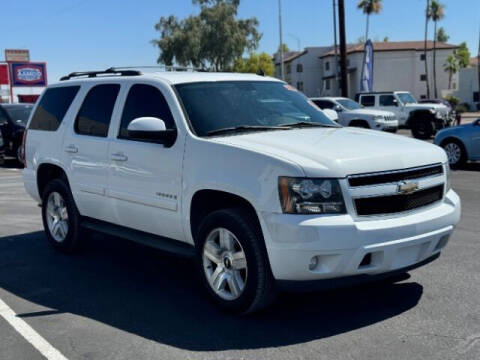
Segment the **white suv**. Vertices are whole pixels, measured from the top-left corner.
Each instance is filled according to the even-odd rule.
[[[394,113],[380,110],[364,108],[356,102],[350,99],[342,97],[321,97],[319,98],[311,98],[312,101],[323,110],[331,109],[338,113],[338,123],[344,126],[352,126],[392,132],[396,132],[398,129],[398,121]]]
[[[225,73],[163,72],[144,74],[136,70],[110,69],[102,72],[73,73],[47,88],[37,103],[29,122],[25,137],[25,168],[23,174],[26,191],[41,204],[46,236],[55,248],[67,252],[77,249],[85,238],[85,229],[109,233],[161,249],[196,258],[200,278],[212,299],[225,308],[242,313],[252,312],[266,306],[278,289],[320,287],[381,278],[404,272],[437,259],[460,218],[460,199],[450,186],[448,162],[444,151],[437,146],[400,136],[354,128],[344,128],[331,121],[298,91],[276,79],[254,75]]]

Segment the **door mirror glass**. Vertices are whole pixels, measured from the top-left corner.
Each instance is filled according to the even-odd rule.
[[[135,119],[130,122],[127,128],[128,134],[129,139],[140,141],[159,143],[163,144],[168,147],[172,145],[176,138],[176,130],[172,129],[167,129],[164,121],[158,118],[152,117],[141,117]]]
[[[341,106],[339,105],[335,105],[333,109],[334,110],[337,112],[342,112],[343,110]]]

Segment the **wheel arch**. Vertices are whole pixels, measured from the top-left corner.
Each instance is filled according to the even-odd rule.
[[[348,126],[354,126],[354,124],[364,124],[366,129],[367,128],[369,129],[371,128],[369,123],[368,121],[364,119],[355,118],[351,120],[350,120],[348,124]]]
[[[60,178],[66,181],[68,186],[70,186],[66,172],[62,167],[56,164],[46,162],[40,164],[37,169],[36,174],[37,187],[40,198],[42,197],[44,189],[49,182],[54,179]]]
[[[462,149],[465,153],[466,158],[467,160],[469,159],[469,155],[468,150],[464,143],[459,137],[451,135],[449,135],[443,139],[439,144],[442,148],[448,142],[456,142]]]

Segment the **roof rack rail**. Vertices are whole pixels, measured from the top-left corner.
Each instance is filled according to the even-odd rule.
[[[141,75],[141,71],[131,70],[122,70],[115,68],[112,67],[105,70],[99,71],[74,72],[60,78],[60,81],[68,80],[73,78],[80,77],[84,77],[93,78],[98,76],[99,75],[108,75],[131,76],[136,76]]]
[[[162,65],[147,65],[145,66],[129,66],[113,67],[111,68],[116,70],[127,69],[161,69],[165,71],[182,72],[205,72],[209,70],[199,68],[191,67],[178,66]]]

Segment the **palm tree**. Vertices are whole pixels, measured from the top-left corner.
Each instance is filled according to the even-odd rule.
[[[427,98],[430,98],[430,89],[428,72],[427,51],[428,30],[428,24],[430,17],[430,0],[427,0],[427,3],[425,13],[425,24],[424,45],[424,64],[425,68],[426,84]]]
[[[449,73],[448,88],[449,89],[451,89],[451,84],[452,76],[456,73],[457,73],[460,68],[460,65],[458,60],[455,54],[451,54],[446,60],[444,64],[444,70]]]
[[[381,12],[382,8],[382,0],[360,0],[357,4],[357,9],[362,9],[363,13],[367,15],[366,28],[365,41],[369,40],[368,39],[369,27],[369,18],[372,13],[373,13],[377,14]]]
[[[438,96],[438,92],[436,80],[436,54],[437,32],[437,22],[444,18],[444,5],[440,3],[440,2],[436,0],[432,0],[430,7],[430,15],[434,23],[434,31],[433,54],[433,72],[434,94],[435,98],[439,97]]]

